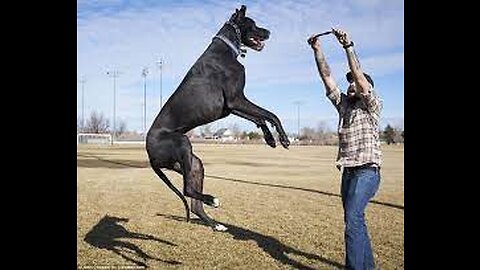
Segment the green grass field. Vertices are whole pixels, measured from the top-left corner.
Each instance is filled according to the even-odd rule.
[[[187,224],[182,202],[155,174],[150,167],[143,146],[77,146],[77,263],[80,269],[141,269],[145,266],[151,269],[341,269],[344,263],[343,215],[340,195],[340,173],[334,165],[337,146],[291,146],[289,150],[260,145],[193,144],[193,150],[203,161],[205,170],[204,192],[220,198],[220,207],[216,209],[205,207],[208,214],[229,228],[228,232],[216,232],[200,223],[192,213],[193,221]],[[389,146],[383,145],[384,160],[380,189],[367,208],[366,216],[377,266],[381,269],[404,269],[404,146]],[[169,171],[164,171],[179,190],[183,190],[182,180],[179,174]]]

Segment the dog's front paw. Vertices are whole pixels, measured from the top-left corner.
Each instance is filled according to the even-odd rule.
[[[268,128],[265,124],[261,124],[263,125],[258,125],[258,127],[260,127],[263,133],[263,136],[266,143],[273,148],[277,147],[276,146],[276,142],[275,139],[272,134]]]
[[[270,146],[273,148],[277,147],[276,146],[276,143],[274,138],[272,137],[267,139],[267,137],[265,137],[265,142]]]
[[[288,149],[288,148],[290,144],[290,142],[287,136],[285,135],[281,136],[280,137],[280,141],[283,147],[287,149]]]

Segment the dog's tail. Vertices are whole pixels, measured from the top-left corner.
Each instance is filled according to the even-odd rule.
[[[153,165],[155,164],[150,164],[153,166],[151,166],[156,173],[164,182],[171,190],[173,190],[176,195],[182,200],[185,207],[186,213],[186,217],[188,223],[190,220],[190,210],[186,199],[182,193],[175,187],[167,177],[161,170],[158,166]]]

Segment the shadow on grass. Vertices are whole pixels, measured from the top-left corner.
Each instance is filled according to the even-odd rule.
[[[149,162],[147,161],[120,160],[116,160],[106,159],[93,155],[83,154],[77,154],[77,157],[90,158],[88,159],[77,159],[77,167],[96,168],[100,168],[104,167],[109,168],[149,168],[150,166]]]
[[[344,265],[339,263],[322,257],[315,254],[307,253],[297,249],[293,248],[282,243],[278,240],[270,236],[265,235],[243,228],[231,224],[221,223],[229,229],[224,233],[228,233],[234,237],[234,239],[247,241],[252,240],[256,242],[258,246],[276,260],[286,265],[289,265],[297,269],[316,269],[301,263],[288,257],[287,254],[303,256],[308,259],[316,260],[328,265],[329,270],[333,267],[344,269]],[[158,213],[156,215],[177,221],[187,221],[184,217],[162,214]],[[196,217],[195,219],[191,219],[191,222],[199,225],[208,226]]]
[[[109,250],[122,257],[128,261],[134,263],[139,266],[148,267],[145,263],[146,259],[151,259],[172,265],[179,265],[181,262],[164,260],[153,257],[147,254],[134,244],[124,240],[120,240],[119,238],[126,238],[156,241],[171,246],[176,246],[176,244],[155,237],[151,235],[131,232],[124,228],[119,222],[128,222],[128,218],[120,218],[106,215],[86,234],[84,241],[97,248]],[[132,257],[140,257],[144,262],[138,260]],[[127,252],[134,255],[127,256]]]
[[[93,155],[77,154],[77,156],[97,159],[95,160],[87,159],[83,159],[77,160],[77,167],[98,168],[98,167],[117,168],[149,168],[150,166],[149,161],[124,161],[103,159],[103,158]],[[258,185],[271,187],[288,189],[297,190],[308,192],[316,193],[324,195],[337,197],[341,198],[341,195],[329,192],[321,191],[313,189],[290,186],[277,184],[270,184],[257,182],[225,177],[209,175],[204,176],[214,179],[220,180],[224,180],[241,183]],[[381,205],[402,210],[404,210],[404,206],[391,203],[374,200],[371,200],[370,203],[375,204]]]
[[[308,192],[316,193],[324,195],[337,197],[341,198],[341,196],[342,195],[329,192],[321,191],[313,189],[297,187],[277,184],[270,184],[251,181],[237,179],[217,176],[207,175],[204,177],[208,177],[213,179],[224,180],[241,183],[258,185],[271,187],[288,189],[297,190]],[[404,210],[404,206],[390,203],[373,200],[371,200],[370,203],[375,204],[381,205],[385,206],[399,209]]]

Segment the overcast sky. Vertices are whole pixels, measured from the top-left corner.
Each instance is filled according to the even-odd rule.
[[[147,129],[159,111],[161,87],[164,103],[171,95],[192,65],[208,45],[215,34],[230,17],[233,12],[243,4],[247,6],[247,16],[253,18],[257,25],[271,30],[270,38],[261,52],[249,50],[245,58],[237,58],[246,68],[246,83],[245,94],[250,100],[278,115],[288,133],[297,132],[298,118],[301,125],[315,128],[322,123],[334,129],[338,114],[325,96],[325,90],[317,71],[312,50],[305,41],[310,35],[338,27],[348,32],[355,43],[355,48],[363,69],[373,77],[376,90],[383,100],[382,127],[387,123],[403,128],[404,104],[404,0],[340,0],[302,1],[296,0],[258,1],[129,1],[101,0],[97,1],[77,1],[77,109],[78,120],[82,118],[82,84],[84,88],[84,114],[87,119],[92,111],[102,112],[113,124],[113,79],[106,72],[119,71],[116,80],[116,122],[125,121],[129,130],[142,131],[144,92],[143,68],[147,67],[149,71],[146,81]],[[348,69],[345,53],[334,37],[329,35],[321,38],[327,60],[341,89],[345,91],[346,85],[344,75]],[[236,123],[241,129],[256,130],[255,125],[239,117],[230,116],[213,124],[213,128],[227,127]],[[159,59],[163,59],[162,84],[160,88],[160,71],[156,64]],[[296,101],[301,102],[299,115]],[[80,83],[80,78],[85,78],[85,84]]]

